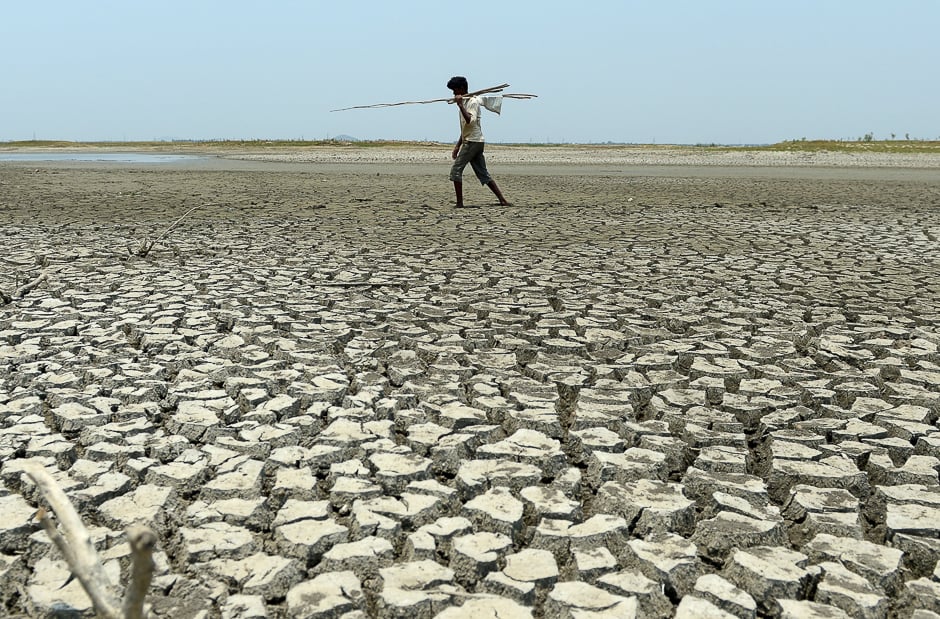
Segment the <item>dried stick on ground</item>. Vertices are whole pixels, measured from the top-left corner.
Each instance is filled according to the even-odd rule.
[[[96,552],[90,535],[68,498],[52,476],[39,463],[27,463],[23,468],[40,491],[59,521],[59,527],[54,523],[44,508],[40,509],[37,515],[43,528],[66,560],[72,573],[79,581],[88,595],[97,614],[106,619],[141,619],[144,615],[143,604],[153,573],[152,551],[157,538],[154,532],[147,527],[139,526],[131,527],[127,530],[132,551],[131,579],[128,585],[124,604],[120,604],[116,592],[116,584],[110,581]]]
[[[39,275],[32,280],[14,290],[11,294],[7,294],[0,289],[0,304],[7,304],[12,302],[13,300],[21,298],[48,279],[49,274],[58,269],[44,269]]]
[[[213,206],[211,205],[197,205],[182,215],[172,224],[157,238],[148,245],[146,241],[142,243],[139,249],[137,250],[136,255],[140,257],[146,257],[157,242],[161,241],[175,227],[187,216],[194,211],[203,206]]]
[[[13,293],[13,298],[21,298],[47,279],[49,274],[49,270],[43,270],[37,277],[17,289]]]

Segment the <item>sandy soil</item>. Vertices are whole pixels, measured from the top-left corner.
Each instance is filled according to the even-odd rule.
[[[687,470],[705,470],[703,446],[723,435],[759,486],[760,515],[784,533],[757,541],[810,554],[807,544],[819,533],[865,538],[880,548],[904,547],[904,561],[891,588],[870,584],[883,608],[910,609],[928,600],[931,541],[940,536],[934,506],[903,531],[892,526],[879,486],[907,483],[936,497],[940,402],[940,180],[930,159],[886,165],[739,166],[736,159],[676,165],[674,160],[543,161],[512,157],[495,147],[490,169],[515,207],[499,208],[485,187],[465,182],[468,209],[453,209],[446,153],[336,160],[267,154],[269,161],[211,158],[181,165],[0,163],[0,290],[10,296],[42,272],[47,278],[0,309],[0,500],[36,500],[12,472],[18,459],[40,457],[78,488],[95,487],[95,478],[69,473],[75,462],[89,460],[96,440],[143,449],[140,462],[115,461],[129,493],[142,484],[174,485],[166,467],[176,459],[207,463],[200,477],[180,482],[175,502],[159,508],[161,616],[223,607],[239,593],[267,606],[271,614],[307,612],[285,591],[317,576],[323,550],[298,556],[274,524],[226,520],[255,544],[250,549],[195,551],[190,533],[213,519],[193,507],[214,497],[201,488],[224,473],[216,459],[224,443],[264,463],[265,476],[285,466],[260,447],[254,427],[289,427],[305,449],[325,444],[318,430],[347,417],[374,433],[374,443],[346,436],[342,461],[360,461],[362,469],[311,464],[315,487],[273,490],[273,477],[244,492],[276,511],[288,496],[330,503],[328,518],[353,541],[367,534],[334,486],[342,468],[378,484],[381,494],[400,498],[402,489],[384,478],[376,454],[415,455],[430,462],[430,473],[403,473],[403,484],[431,477],[462,494],[435,507],[432,518],[467,517],[474,534],[491,531],[513,538],[505,554],[538,547],[539,510],[526,502],[526,517],[506,531],[476,513],[470,498],[490,495],[461,485],[458,468],[477,455],[452,462],[410,431],[412,424],[480,428],[467,444],[501,446],[523,428],[541,434],[515,461],[555,467],[538,482],[575,504],[575,522],[610,509],[596,499],[604,483],[629,483],[627,473],[605,473],[596,456],[610,448],[576,433],[594,426],[580,417],[598,386],[624,394],[619,414],[595,422],[622,442],[614,451],[640,446],[669,455],[664,465],[645,474],[697,501],[692,515],[656,524],[628,518],[618,535],[645,540],[660,528],[697,545],[685,574],[721,573],[751,596],[764,613],[776,609],[711,529],[720,507],[694,492]],[[6,526],[0,567],[35,588],[0,587],[0,611],[40,617],[60,587],[34,569],[48,550],[25,540],[30,531]],[[283,591],[269,597],[223,576],[217,560],[240,561],[259,550],[295,560]],[[799,484],[851,491],[838,497],[857,518],[846,527],[784,510],[801,491]],[[565,580],[597,584],[601,575],[630,569],[652,575],[643,558],[612,543],[612,562],[588,570],[568,553],[554,556]],[[790,469],[785,451],[774,452],[774,436],[807,446],[807,462],[834,453],[855,464],[840,482]],[[95,410],[98,397],[114,404],[94,424],[138,420],[141,433],[100,435],[71,427],[57,411],[70,401]],[[181,430],[182,403],[212,394],[221,403],[214,434]],[[356,570],[365,593],[343,602],[369,613],[399,604],[377,580]],[[691,584],[663,576],[669,599],[638,593],[641,603],[669,615],[692,591]],[[558,588],[531,598],[497,595],[539,612],[577,608]],[[495,591],[439,550],[436,562],[459,571],[454,586],[475,595]],[[411,524],[387,533],[394,547],[383,565],[408,565]],[[85,518],[119,532],[118,519],[102,504],[82,502]],[[477,409],[486,421],[454,420],[440,411],[448,400]],[[344,385],[340,397],[299,389],[321,374]],[[295,400],[306,418],[266,411],[264,403],[279,396]],[[466,594],[444,595],[436,586],[426,594],[436,610],[467,602]],[[519,420],[535,398],[547,403],[552,420]],[[818,569],[795,594],[822,596]],[[715,414],[726,416],[725,433],[700,437]],[[902,424],[888,412],[905,405],[921,415]],[[145,258],[130,255],[177,223]],[[272,369],[297,371],[291,383],[264,373]],[[736,371],[691,370],[702,362]],[[855,616],[858,607],[825,598]],[[177,435],[187,450],[165,447]]]

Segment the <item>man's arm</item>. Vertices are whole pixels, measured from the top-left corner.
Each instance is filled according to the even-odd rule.
[[[463,141],[461,136],[458,140],[452,152],[452,159],[456,159],[458,155],[460,148],[462,145]]]
[[[471,115],[465,107],[463,102],[464,98],[462,95],[455,95],[455,101],[464,119],[467,123],[471,123],[473,119]]]

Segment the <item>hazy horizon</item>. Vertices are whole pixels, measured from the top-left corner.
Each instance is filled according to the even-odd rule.
[[[444,103],[330,113],[346,106],[444,97],[449,76],[467,75],[472,89],[508,82],[511,92],[535,93],[539,99],[505,102],[502,115],[485,114],[484,133],[492,143],[767,144],[804,138],[855,141],[869,134],[875,139],[940,139],[935,109],[940,87],[927,73],[940,57],[940,43],[932,30],[940,20],[940,3],[921,0],[838,2],[779,2],[666,0],[658,3],[602,1],[581,5],[480,0],[470,18],[455,5],[427,0],[390,4],[285,1],[268,5],[242,1],[138,3],[104,1],[90,8],[63,0],[11,4],[0,27],[0,47],[9,64],[0,98],[0,141],[46,140],[95,141],[323,140],[343,134],[366,140],[452,142],[457,136],[456,110]]]

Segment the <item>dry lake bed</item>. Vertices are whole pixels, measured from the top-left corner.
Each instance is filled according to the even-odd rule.
[[[5,161],[0,167],[0,616],[91,617],[90,602],[33,516],[43,500],[23,471],[28,460],[43,464],[78,508],[108,573],[123,584],[129,568],[125,527],[143,521],[157,531],[156,571],[149,600],[156,617],[443,617],[939,617],[940,609],[940,165],[935,157],[735,154],[605,149],[488,148],[490,169],[514,207],[502,208],[470,176],[464,180],[468,208],[453,209],[447,145],[436,149],[327,149],[160,161]]]

